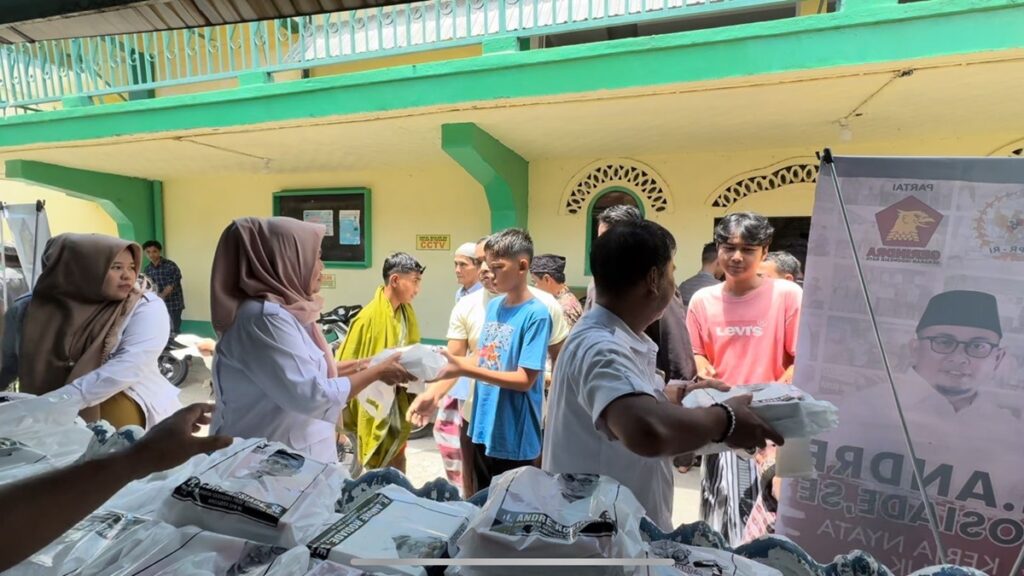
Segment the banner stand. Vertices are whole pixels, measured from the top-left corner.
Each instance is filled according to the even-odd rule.
[[[929,525],[936,547],[936,551],[940,564],[946,564],[946,553],[941,540],[939,523],[936,512],[929,495],[923,477],[922,465],[915,450],[897,390],[888,356],[884,347],[875,312],[869,295],[867,283],[857,251],[853,232],[837,174],[835,163],[830,148],[825,148],[821,154],[822,168],[828,167],[835,190],[841,214],[853,254],[853,260],[861,287],[863,292],[868,314],[893,398],[904,440],[913,464],[912,468],[913,476],[924,505]],[[1018,569],[1021,560],[1024,560],[1024,549],[1022,549],[1022,555],[1018,562]],[[1017,574],[1017,570],[1010,573]]]

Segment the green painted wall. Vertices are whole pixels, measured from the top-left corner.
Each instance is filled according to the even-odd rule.
[[[39,162],[22,160],[7,160],[6,165],[6,178],[57,190],[78,198],[95,201],[109,214],[116,224],[120,237],[141,243],[154,238],[163,242],[162,204],[162,187],[160,182],[72,168]]]
[[[495,232],[511,227],[528,228],[529,166],[527,161],[472,122],[442,125],[442,149],[484,187],[491,214],[491,230]]]
[[[0,122],[0,147],[86,140],[133,134],[245,125],[476,102],[539,97],[723,79],[768,74],[1024,48],[1024,9],[1019,0],[937,0],[907,4],[880,2],[841,12],[663,35],[538,50],[488,54],[478,57],[203,93],[22,115]]]

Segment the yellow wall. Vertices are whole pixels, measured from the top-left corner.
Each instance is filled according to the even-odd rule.
[[[222,231],[234,217],[272,215],[272,193],[282,190],[339,187],[366,187],[371,189],[372,201],[373,267],[365,270],[327,270],[337,276],[337,288],[323,290],[327,307],[343,304],[366,304],[381,281],[381,265],[388,254],[395,251],[408,251],[427,268],[421,293],[415,304],[424,338],[444,339],[456,287],[451,255],[460,243],[477,239],[489,230],[489,214],[485,198],[480,186],[452,162],[424,168],[397,169],[364,173],[264,174],[164,181],[166,254],[182,268],[187,309],[183,316],[190,320],[209,320],[209,281],[214,249]],[[415,234],[451,234],[452,250],[447,252],[415,250]]]
[[[654,169],[668,186],[673,198],[674,212],[658,214],[646,208],[647,217],[658,222],[673,232],[678,244],[676,263],[679,269],[677,275],[680,281],[696,272],[702,245],[711,240],[714,219],[732,211],[755,211],[770,216],[810,216],[813,203],[813,185],[800,184],[748,197],[736,203],[729,210],[710,207],[710,197],[714,191],[738,175],[793,157],[806,156],[806,151],[783,151],[738,152],[728,155],[651,155],[631,158]],[[567,257],[567,283],[576,286],[586,285],[590,279],[583,274],[586,245],[586,209],[575,215],[563,214],[561,203],[564,191],[579,171],[587,167],[596,158],[532,161],[530,173],[530,226],[537,252],[554,252]]]
[[[38,200],[44,200],[51,231],[53,235],[69,232],[88,233],[98,233],[117,236],[116,224],[98,204],[90,201],[78,199],[56,191],[8,180],[0,180],[0,201],[10,204],[33,204]],[[5,236],[10,240],[10,232],[5,227]]]

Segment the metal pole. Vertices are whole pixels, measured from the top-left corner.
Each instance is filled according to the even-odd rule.
[[[32,274],[30,288],[33,291],[39,271],[38,270],[40,262],[37,256],[39,252],[38,244],[40,212],[44,209],[45,202],[41,200],[37,200],[36,205],[35,223],[32,253]]]
[[[2,282],[3,309],[6,312],[8,301],[8,290],[6,256],[6,245],[4,229],[4,223],[7,218],[6,204],[0,201],[0,250],[2,250],[2,254],[0,254],[0,282]]]
[[[935,512],[923,481],[923,474],[916,454],[893,378],[891,367],[881,338],[876,316],[872,306],[862,266],[857,252],[853,234],[838,178],[832,154],[829,149],[825,149],[822,156],[823,166],[830,168],[831,178],[835,188],[841,212],[849,240],[854,262],[876,341],[880,351],[883,365],[888,379],[906,446],[913,463],[913,471],[914,479],[918,486],[919,492],[925,506],[930,528],[936,545],[939,563],[946,564],[946,554],[941,542],[939,526]]]

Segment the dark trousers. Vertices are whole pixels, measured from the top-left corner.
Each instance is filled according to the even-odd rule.
[[[171,334],[180,334],[181,332],[182,315],[183,311],[181,310],[169,310],[170,321],[171,325]]]
[[[472,468],[475,479],[476,486],[479,490],[490,486],[493,478],[511,470],[526,466],[530,466],[534,464],[535,460],[508,460],[490,457],[485,454],[485,445],[475,444],[472,445],[473,459],[473,466]],[[466,469],[462,472],[466,475]]]

